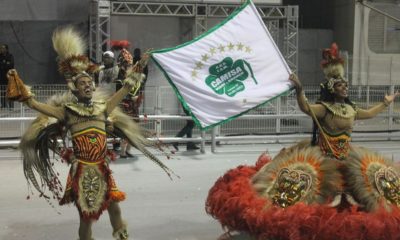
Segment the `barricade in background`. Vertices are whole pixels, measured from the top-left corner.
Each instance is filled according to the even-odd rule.
[[[201,132],[198,128],[194,129],[194,139],[174,138],[175,134],[184,126],[188,117],[184,115],[179,103],[172,88],[168,86],[161,86],[155,87],[147,86],[145,92],[145,98],[140,110],[142,126],[153,131],[158,138],[166,143],[175,141],[184,142],[191,141],[201,143],[203,152],[205,142],[211,142],[214,150],[216,142],[223,144],[232,142],[245,141],[263,142],[268,141],[296,141],[300,139],[309,137],[312,127],[312,122],[310,118],[302,113],[298,108],[295,93],[278,98],[253,110],[239,118],[205,132]],[[355,121],[353,140],[395,140],[400,138],[400,103],[398,100],[374,119]],[[33,120],[37,113],[20,103],[14,103],[14,108],[10,109],[4,108],[0,109],[0,146],[7,146],[16,145],[28,125]],[[350,99],[362,108],[368,108],[383,100],[384,95],[395,91],[395,86],[351,86],[349,93]],[[57,93],[61,93],[67,90],[65,85],[37,85],[32,88],[38,100],[44,102],[51,96]],[[304,86],[306,95],[310,103],[315,102],[319,94],[319,86]]]

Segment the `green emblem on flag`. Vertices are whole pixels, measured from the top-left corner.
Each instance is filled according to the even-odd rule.
[[[253,74],[252,68],[249,63],[241,59],[234,61],[231,57],[227,57],[220,62],[213,65],[209,68],[209,75],[206,79],[206,84],[216,93],[220,95],[226,94],[227,96],[234,97],[237,93],[245,90],[245,86],[243,81],[246,80],[250,75],[255,83],[258,84]]]

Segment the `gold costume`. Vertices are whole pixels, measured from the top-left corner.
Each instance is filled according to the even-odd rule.
[[[169,176],[173,172],[145,147],[159,148],[158,143],[147,139],[149,134],[119,109],[118,105],[127,94],[140,86],[143,74],[132,71],[128,71],[123,87],[110,97],[104,96],[100,93],[96,93],[93,78],[96,68],[85,55],[85,42],[77,32],[71,27],[55,30],[53,37],[53,45],[59,57],[59,71],[65,76],[70,91],[51,97],[47,103],[41,103],[35,100],[33,95],[18,76],[15,70],[11,71],[9,75],[10,89],[13,99],[26,103],[31,108],[40,113],[22,137],[20,145],[23,155],[24,174],[29,183],[48,201],[52,197],[58,200],[60,204],[73,203],[77,206],[80,217],[79,235],[81,240],[92,240],[91,223],[98,219],[104,210],[108,210],[113,231],[113,235],[117,240],[128,239],[126,224],[122,219],[118,202],[125,199],[125,194],[119,191],[113,179],[109,165],[110,159],[107,147],[107,135],[128,139],[129,143],[162,168]],[[63,197],[63,187],[54,166],[49,150],[60,156],[71,165]],[[68,148],[65,142],[67,131],[72,137],[73,148]],[[11,89],[22,88],[17,91]]]

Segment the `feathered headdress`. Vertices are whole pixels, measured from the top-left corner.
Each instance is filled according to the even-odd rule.
[[[58,55],[59,72],[64,75],[68,83],[69,88],[72,90],[76,89],[74,84],[77,79],[83,76],[92,77],[92,74],[97,70],[97,66],[91,62],[85,54],[87,47],[87,45],[80,33],[79,33],[71,26],[66,26],[68,27],[59,28],[54,31],[52,38],[53,46]]]
[[[327,88],[329,92],[333,93],[334,89],[333,88],[334,84],[341,81],[347,81],[344,77],[344,59],[340,57],[338,45],[336,43],[332,43],[331,48],[324,49],[322,52],[322,56],[323,60],[321,62],[321,66],[323,70],[325,77],[327,80],[324,84],[320,85]]]
[[[120,50],[124,48],[128,48],[131,45],[129,41],[127,40],[114,40],[110,41],[111,48],[116,50]]]
[[[121,51],[119,55],[117,60],[117,64],[121,67],[126,69],[127,67],[132,65],[133,63],[133,58],[131,54],[127,49],[130,45],[130,42],[126,40],[114,40],[112,41],[111,42],[111,47],[112,49]]]

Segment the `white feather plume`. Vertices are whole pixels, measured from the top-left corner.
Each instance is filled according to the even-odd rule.
[[[86,42],[80,33],[72,26],[67,26],[65,27],[59,28],[54,31],[52,38],[53,46],[58,55],[61,61],[72,56],[83,55],[85,54],[87,47]]]

